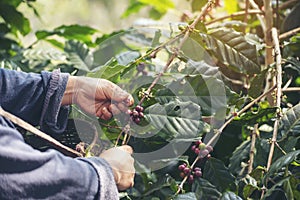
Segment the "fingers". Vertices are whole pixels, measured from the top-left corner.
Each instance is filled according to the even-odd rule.
[[[118,148],[129,153],[131,156],[133,154],[133,150],[131,146],[127,145],[122,145],[124,146],[119,146]]]

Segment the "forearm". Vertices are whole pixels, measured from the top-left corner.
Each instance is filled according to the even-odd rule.
[[[22,136],[15,130],[11,128],[2,126],[4,119],[0,117],[0,178],[1,182],[0,187],[0,199],[45,199],[49,198],[54,199],[118,199],[118,195],[112,172],[108,164],[103,159],[97,158],[85,158],[73,159],[65,156],[54,150],[50,150],[46,152],[40,152],[31,148],[31,147],[24,143]]]
[[[1,92],[0,104],[4,109],[34,125],[40,125],[42,130],[46,130],[47,133],[60,133],[65,129],[68,113],[68,107],[61,107],[61,103],[68,80],[68,74],[62,74],[58,71],[54,71],[53,73],[43,72],[41,74],[27,73],[4,69],[0,69],[0,94]]]

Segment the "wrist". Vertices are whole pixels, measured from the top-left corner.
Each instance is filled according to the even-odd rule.
[[[68,80],[64,94],[64,96],[63,96],[61,105],[71,105],[73,103],[73,99],[75,95],[76,91],[75,86],[77,79],[77,77],[73,76],[69,76]]]

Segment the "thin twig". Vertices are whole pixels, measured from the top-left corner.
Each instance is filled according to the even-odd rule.
[[[262,16],[259,14],[256,15],[258,19],[260,22],[261,26],[264,32],[266,30],[266,26],[263,16]],[[255,9],[257,10],[261,10],[262,11],[259,7],[255,2],[254,0],[249,0],[250,5]]]
[[[258,124],[255,124],[251,135],[251,144],[249,158],[248,174],[250,174],[251,173],[253,169],[253,165],[255,152],[255,148],[256,138],[258,134]]]
[[[1,107],[0,108],[0,115],[11,121],[15,124],[36,135],[52,144],[54,146],[59,149],[66,154],[72,157],[82,157],[84,156],[80,153],[66,146],[59,142],[55,139],[31,125],[18,117],[12,114],[7,112]]]
[[[290,88],[282,89],[282,92],[300,92],[300,87],[288,87]]]
[[[248,23],[248,19],[249,7],[249,0],[246,0],[245,4],[245,8],[244,23],[247,24]],[[246,31],[246,25],[243,29],[243,33],[247,32]]]
[[[214,19],[205,23],[205,25],[209,25],[219,21],[222,21],[226,19],[238,17],[243,16],[246,14],[246,11],[240,11],[229,15]],[[247,14],[251,14],[251,15],[255,14],[260,15],[265,14],[260,10],[252,9],[254,10],[248,10]]]
[[[274,152],[274,147],[277,139],[277,135],[279,126],[279,123],[281,115],[280,104],[281,106],[282,86],[282,71],[281,60],[282,62],[280,49],[278,35],[277,30],[276,28],[272,28],[271,33],[272,31],[272,38],[274,43],[274,47],[276,64],[276,74],[277,72],[276,80],[276,84],[277,88],[276,93],[276,107],[278,108],[277,112],[277,116],[276,120],[274,124],[273,134],[271,142],[270,150],[268,160],[267,167],[267,171],[268,171],[272,163],[272,160]]]
[[[299,31],[300,33],[300,27],[298,27],[296,28],[291,30],[280,35],[279,38],[281,40],[283,40],[291,36],[296,35]]]

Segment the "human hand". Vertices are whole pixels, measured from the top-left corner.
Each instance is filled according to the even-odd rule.
[[[110,165],[113,171],[114,176],[116,184],[118,188],[118,190],[124,190],[130,187],[133,187],[134,183],[134,177],[135,171],[134,164],[134,160],[131,155],[133,151],[131,147],[127,145],[123,145],[125,146],[121,146],[109,149],[100,154],[100,157],[106,160]]]
[[[92,114],[102,119],[107,120],[111,118],[113,114],[118,114],[123,111],[124,112],[129,109],[127,107],[133,105],[134,101],[132,96],[123,90],[115,84],[107,80],[94,78],[84,77],[70,76],[68,82],[64,96],[62,101],[62,105],[68,105],[74,103],[80,106],[82,110],[90,114]]]

